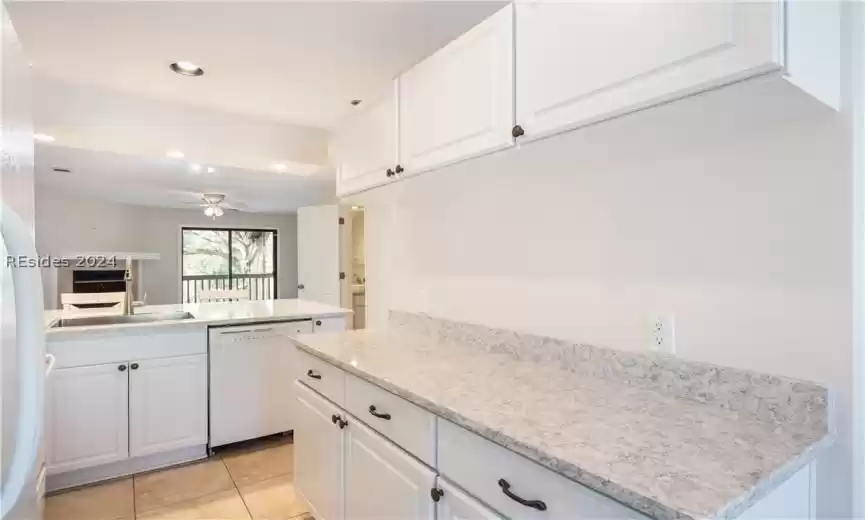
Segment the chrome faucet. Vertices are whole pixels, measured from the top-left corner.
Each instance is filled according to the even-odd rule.
[[[131,255],[126,258],[126,267],[124,276],[125,286],[125,295],[123,313],[125,315],[133,315],[133,301],[132,288],[133,278],[131,269],[132,263]]]

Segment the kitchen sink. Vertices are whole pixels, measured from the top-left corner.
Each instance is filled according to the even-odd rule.
[[[88,316],[89,317],[66,318],[61,319],[52,325],[52,328],[63,328],[87,326],[113,325],[156,322],[185,320],[194,318],[193,314],[186,312],[167,312],[165,313],[152,313],[124,315]]]

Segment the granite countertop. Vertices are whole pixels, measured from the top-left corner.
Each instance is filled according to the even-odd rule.
[[[654,518],[734,518],[806,464],[832,439],[826,420],[827,396],[825,388],[808,383],[693,363],[668,369],[675,382],[651,388],[665,377],[652,375],[677,360],[619,353],[532,336],[504,335],[492,329],[492,335],[464,335],[423,330],[393,323],[388,329],[293,337],[298,347],[400,396],[438,415]],[[692,391],[715,402],[710,403],[675,395]],[[522,342],[532,351],[529,355],[514,344]],[[632,379],[631,384],[623,383],[623,373]]]
[[[258,322],[343,316],[351,314],[351,310],[299,299],[280,299],[276,300],[256,300],[237,302],[224,302],[141,306],[134,309],[134,314],[146,314],[180,312],[190,312],[194,318],[183,320],[169,320],[152,322],[86,326],[63,328],[51,328],[56,321],[62,318],[68,318],[117,314],[117,311],[107,311],[103,309],[51,310],[45,312],[45,326],[48,339],[57,339],[76,336],[83,333],[106,332],[139,332],[143,329],[153,330],[155,328],[201,326],[235,325]]]

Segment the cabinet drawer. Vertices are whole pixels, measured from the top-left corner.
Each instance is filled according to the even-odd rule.
[[[295,354],[295,376],[297,380],[301,381],[338,405],[343,406],[345,391],[345,373],[340,369],[296,347]]]
[[[346,325],[345,317],[339,316],[340,317],[318,318],[314,319],[314,327],[313,332],[316,333],[341,332],[345,331]]]
[[[438,469],[442,475],[457,483],[467,491],[507,517],[531,520],[569,519],[574,518],[646,519],[643,515],[600,494],[563,477],[523,457],[447,421],[439,419]],[[506,495],[500,484],[500,479],[509,485],[509,492],[525,500],[542,501],[547,509],[543,511],[522,504]]]
[[[353,415],[431,467],[435,467],[435,418],[432,414],[389,392],[352,375],[346,374],[346,389],[345,408]]]

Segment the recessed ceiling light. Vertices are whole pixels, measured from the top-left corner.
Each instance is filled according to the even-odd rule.
[[[191,170],[195,172],[199,172],[201,169],[201,165],[197,164],[191,164],[190,167]]]
[[[208,167],[207,169],[207,173],[213,173],[215,172],[215,168],[211,167]]]
[[[180,151],[174,150],[170,150],[165,154],[169,157],[174,158],[182,158],[184,157],[184,153]]]
[[[202,68],[195,64],[187,61],[179,61],[170,64],[170,69],[175,72],[182,75],[191,76],[200,76],[204,74],[204,72]]]
[[[35,140],[43,142],[51,142],[55,141],[55,137],[45,134],[37,133],[33,136]]]
[[[363,100],[358,99],[354,99],[350,101],[351,105],[355,106],[359,105],[362,101]]]
[[[274,164],[274,168],[278,171],[285,171],[286,169],[287,168],[285,164],[279,163],[278,164]]]

